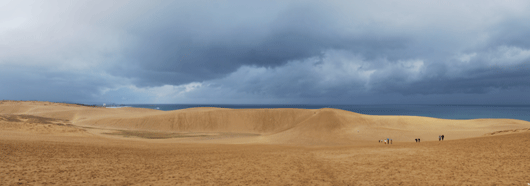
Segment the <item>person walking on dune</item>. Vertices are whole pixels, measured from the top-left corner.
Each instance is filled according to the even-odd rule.
[[[444,139],[444,135],[441,136],[443,142]]]
[[[418,138],[415,139],[416,143],[418,142]]]
[[[421,140],[422,139],[418,138],[418,142],[421,142]]]
[[[439,141],[441,141],[441,135],[439,135]]]

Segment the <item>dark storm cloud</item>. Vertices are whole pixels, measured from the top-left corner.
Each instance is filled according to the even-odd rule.
[[[466,73],[473,74],[467,77],[454,78],[446,77],[438,77],[426,78],[420,81],[408,84],[400,84],[393,82],[384,82],[384,86],[378,86],[376,92],[398,92],[404,95],[409,95],[420,94],[424,95],[435,94],[454,94],[458,93],[473,94],[482,94],[487,93],[493,90],[502,89],[510,89],[515,88],[530,87],[530,67],[523,65],[517,65],[519,66],[508,68],[494,68],[469,71]]]
[[[477,1],[442,3],[431,1],[231,1],[163,1],[156,2],[106,1],[12,1],[3,3],[0,9],[0,64],[3,70],[1,86],[10,88],[0,90],[0,96],[15,99],[30,99],[34,97],[45,100],[124,100],[168,102],[226,100],[225,102],[285,102],[358,102],[358,97],[372,102],[386,96],[410,102],[417,96],[428,102],[443,102],[458,94],[463,101],[467,94],[489,95],[493,92],[509,91],[510,95],[523,94],[530,85],[528,64],[530,59],[530,23],[526,20],[530,15],[529,3],[522,1],[505,2]]]
[[[23,100],[43,100],[61,102],[89,102],[93,103],[95,98],[97,98],[101,92],[101,87],[110,87],[115,86],[116,83],[121,83],[124,81],[122,80],[114,78],[103,77],[99,74],[72,72],[59,72],[51,70],[37,69],[28,69],[27,67],[13,66],[7,66],[7,65],[0,69],[0,85],[2,85],[2,90],[0,91],[2,99]],[[114,81],[109,82],[110,78]]]
[[[334,21],[337,16],[330,7],[322,8],[317,3],[309,4],[293,3],[277,12],[279,14],[266,14],[264,18],[232,23],[232,19],[246,16],[235,7],[226,19],[215,23],[213,19],[221,14],[228,14],[219,10],[204,8],[198,5],[194,11],[189,10],[182,13],[166,10],[162,13],[156,12],[131,26],[131,31],[138,39],[136,46],[127,52],[128,61],[132,61],[139,66],[138,71],[126,71],[119,74],[129,77],[141,77],[137,83],[141,86],[154,86],[166,84],[179,84],[197,81],[201,81],[223,77],[244,65],[253,65],[261,67],[275,67],[283,65],[292,60],[299,60],[322,55],[323,51],[331,48],[336,49],[346,49],[363,54],[366,58],[373,59],[378,57],[399,58],[408,39],[400,36],[389,36],[371,35],[349,36],[340,32],[340,22]],[[261,7],[254,6],[250,9],[260,9]]]
[[[503,45],[510,46],[514,46],[529,49],[530,47],[530,38],[527,36],[530,31],[530,24],[527,23],[526,18],[518,17],[514,17],[516,18],[511,18],[504,21],[495,26],[492,30],[492,36],[489,43],[485,47],[499,46]]]

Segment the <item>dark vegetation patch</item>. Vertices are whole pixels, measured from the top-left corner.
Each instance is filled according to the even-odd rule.
[[[94,127],[81,126],[82,128],[93,129],[99,129]]]
[[[37,116],[31,115],[19,115],[8,114],[4,115],[0,115],[0,121],[15,122],[22,122],[40,124],[53,124],[65,126],[72,126],[74,125],[68,124],[67,125],[68,120],[66,120],[51,118]]]
[[[157,139],[180,138],[186,138],[207,137],[211,137],[215,138],[220,137],[236,137],[255,136],[259,136],[259,134],[241,133],[210,133],[212,134],[204,133],[195,133],[163,132],[142,131],[126,130],[116,130],[118,131],[108,133],[104,133],[102,134],[115,135],[120,135],[126,137],[136,137],[148,139]]]
[[[507,130],[497,131],[490,133],[484,134],[487,135],[492,135],[501,134],[508,133],[519,132],[523,132],[530,131],[530,128],[522,128],[524,129],[519,129]]]
[[[20,121],[16,115],[0,115],[0,121],[15,122],[22,122],[21,119]]]
[[[210,135],[199,134],[181,133],[157,132],[143,131],[122,130],[118,130],[118,131],[110,133],[104,133],[102,134],[116,135],[120,135],[126,137],[137,137],[149,139],[162,139],[175,138],[196,137],[205,137]]]

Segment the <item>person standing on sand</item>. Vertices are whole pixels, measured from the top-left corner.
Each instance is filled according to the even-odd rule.
[[[415,139],[416,143],[418,142],[418,138]]]
[[[443,142],[444,139],[444,135],[441,136]]]
[[[439,141],[441,141],[441,135],[439,135]]]
[[[418,138],[418,142],[422,142],[420,140],[422,139]]]

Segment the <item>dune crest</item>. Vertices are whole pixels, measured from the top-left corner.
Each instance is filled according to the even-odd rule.
[[[114,108],[90,107],[68,104],[44,102],[26,102],[4,101],[0,103],[0,114],[14,114],[50,118],[67,121],[76,126],[109,127],[119,129],[176,132],[237,133],[256,134],[251,143],[315,145],[346,144],[367,141],[375,141],[386,138],[391,138],[395,141],[406,141],[413,142],[415,138],[420,138],[424,141],[437,140],[438,135],[444,134],[448,140],[477,137],[498,131],[523,129],[530,127],[530,122],[512,119],[489,119],[453,120],[414,116],[383,116],[365,115],[347,111],[327,108],[323,109],[236,109],[214,108],[197,108],[169,111],[165,111],[137,108]]]

